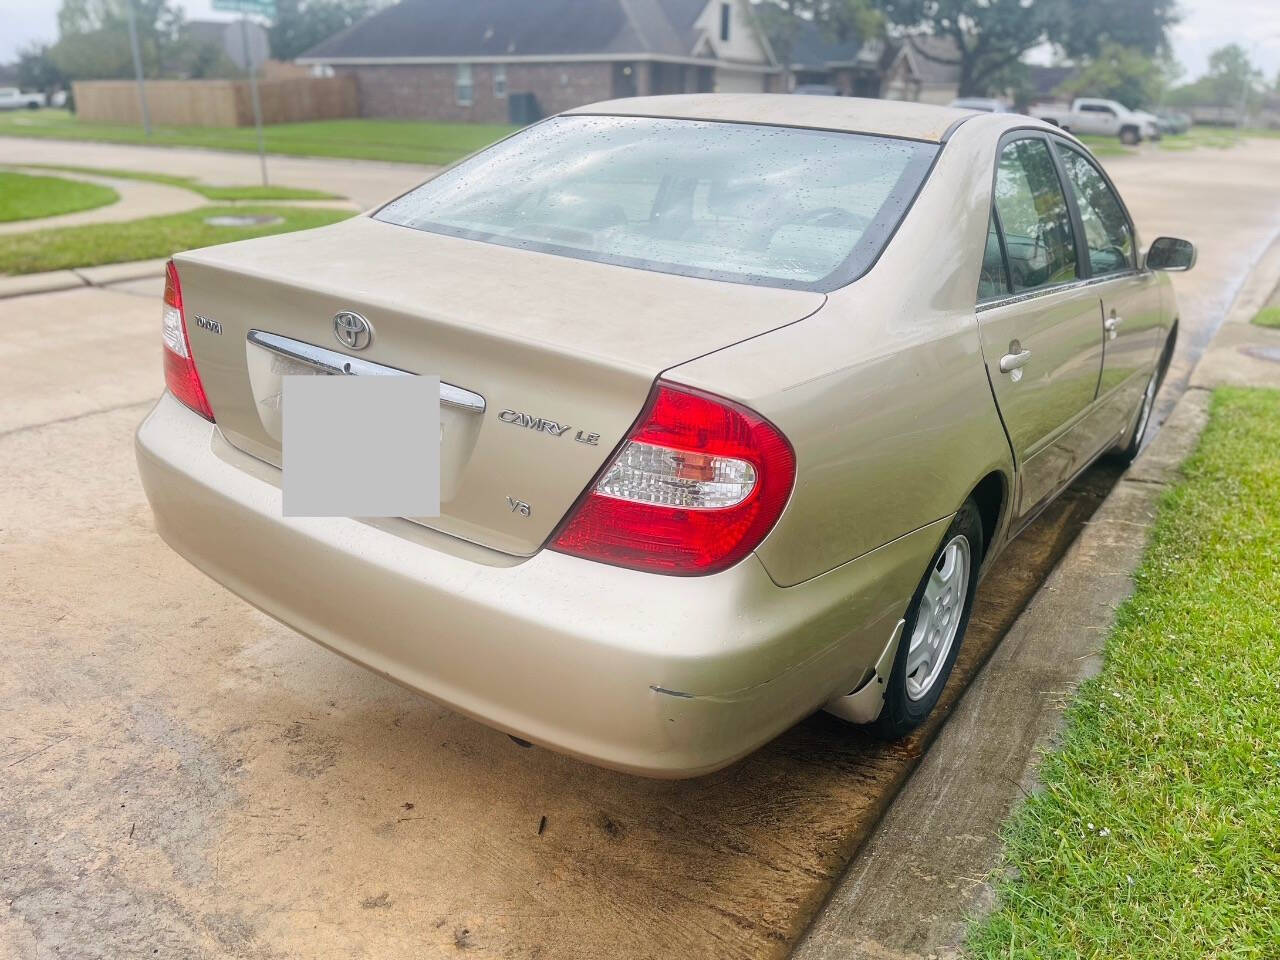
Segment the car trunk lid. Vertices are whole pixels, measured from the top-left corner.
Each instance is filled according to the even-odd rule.
[[[624,268],[426,233],[358,217],[333,227],[224,245],[177,256],[191,348],[219,427],[230,443],[261,459],[280,466],[282,377],[317,372],[325,366],[300,357],[297,345],[319,348],[327,359],[349,357],[353,373],[373,372],[367,364],[442,378],[441,517],[416,519],[425,525],[511,554],[530,555],[543,543],[639,415],[656,375],[672,366],[801,318],[823,305],[822,294],[718,282]],[[334,335],[334,316],[344,310],[362,315],[374,333],[364,349],[350,349]],[[333,437],[335,456],[341,456],[342,437]]]

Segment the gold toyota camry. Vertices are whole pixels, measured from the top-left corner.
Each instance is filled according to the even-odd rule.
[[[481,151],[372,213],[320,229],[223,245],[176,256],[168,269],[162,329],[167,390],[136,432],[137,461],[160,535],[180,554],[246,600],[328,648],[507,733],[611,767],[653,776],[689,777],[725,766],[822,707],[892,738],[915,728],[935,706],[961,645],[979,579],[1014,535],[1100,455],[1135,456],[1173,347],[1178,315],[1166,271],[1190,268],[1196,252],[1188,241],[1161,237],[1144,246],[1116,189],[1086,148],[1068,134],[1026,117],[858,99],[752,95],[693,95],[604,102],[550,118]],[[282,383],[288,376],[439,376],[439,516],[402,518],[292,517],[282,512]],[[344,456],[344,436],[331,436],[333,458]]]

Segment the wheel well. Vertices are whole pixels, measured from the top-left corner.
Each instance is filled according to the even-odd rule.
[[[978,508],[982,522],[984,545],[984,552],[989,549],[996,533],[1005,499],[1005,479],[1000,472],[994,471],[983,478],[970,494]]]

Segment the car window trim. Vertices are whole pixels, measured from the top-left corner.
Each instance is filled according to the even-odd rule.
[[[1042,287],[998,299],[981,301],[975,305],[976,312],[981,312],[1032,300],[1042,296],[1091,287],[1133,275],[1138,271],[1123,273],[1109,273],[1095,277],[1083,278]]]
[[[1092,155],[1061,137],[1048,134],[1052,149],[1059,163],[1061,163],[1060,151],[1065,149],[1074,152],[1087,162],[1100,176],[1112,195],[1116,200],[1128,226],[1133,245],[1129,266],[1124,270],[1111,271],[1102,276],[1114,276],[1129,272],[1141,272],[1137,266],[1138,240],[1136,229],[1133,219],[1119,192],[1110,178]],[[1070,202],[1078,211],[1079,199],[1076,194],[1074,185],[1072,182],[1069,186]],[[1065,174],[1065,166],[1061,172],[1066,180],[1070,180]],[[1090,261],[1089,266],[1090,276],[1092,276],[1092,265]]]

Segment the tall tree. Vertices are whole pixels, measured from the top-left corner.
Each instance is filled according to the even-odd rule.
[[[21,49],[16,66],[16,78],[18,86],[24,90],[48,93],[67,86],[66,78],[49,56],[51,47],[47,44],[34,44]]]
[[[1170,102],[1187,106],[1199,105],[1236,108],[1243,105],[1247,107],[1257,105],[1264,80],[1264,74],[1254,66],[1244,48],[1238,44],[1229,44],[1210,53],[1207,73],[1192,83],[1181,86],[1171,92]]]
[[[1168,79],[1164,66],[1161,62],[1137,49],[1109,43],[1076,74],[1060,87],[1058,93],[1068,98],[1084,95],[1114,99],[1133,109],[1159,104]]]
[[[1098,56],[1106,46],[1131,48],[1151,57],[1168,50],[1167,29],[1178,21],[1177,0],[1059,0],[1052,38],[1069,57]]]
[[[149,77],[159,75],[166,65],[180,59],[183,12],[169,0],[63,0],[58,12],[60,40],[49,52],[50,59],[70,79],[83,79],[123,77],[133,76],[127,29],[129,6],[134,8],[144,71]]]
[[[1048,39],[1052,28],[1059,22],[1061,0],[881,0],[882,7],[892,23],[908,29],[916,29],[953,40],[956,51],[954,56],[917,50],[918,54],[936,62],[959,67],[959,96],[981,96],[992,92],[1025,53]]]
[[[324,40],[369,15],[376,8],[372,0],[276,0],[276,18],[269,28],[269,38],[272,55],[277,60],[292,60]]]

